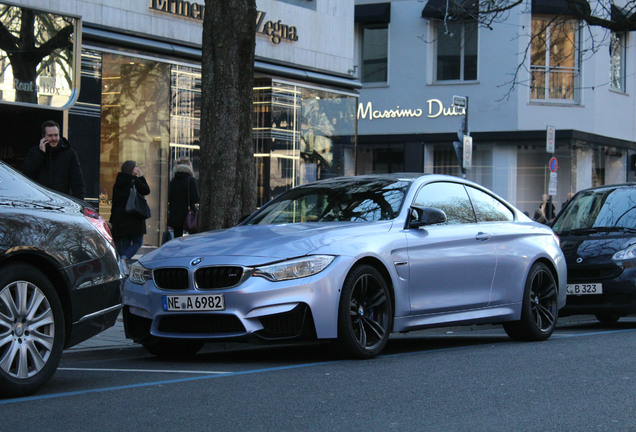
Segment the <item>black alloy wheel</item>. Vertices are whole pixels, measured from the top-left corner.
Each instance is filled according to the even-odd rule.
[[[385,280],[377,269],[369,265],[361,265],[354,268],[347,277],[344,283],[339,306],[338,321],[338,342],[345,353],[356,358],[371,358],[377,356],[384,348],[388,340],[392,321],[392,304],[390,294]]]
[[[0,267],[0,396],[16,397],[31,394],[48,381],[57,369],[63,349],[65,327],[63,310],[57,292],[47,277],[35,267],[25,264],[17,263]]]
[[[536,341],[546,340],[551,336],[556,326],[558,315],[558,290],[554,275],[544,263],[537,262],[531,267],[525,286],[521,316],[521,320],[504,324],[505,331],[513,340]]]

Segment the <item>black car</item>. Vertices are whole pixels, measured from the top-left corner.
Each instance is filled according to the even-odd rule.
[[[121,288],[123,277],[119,261],[107,223],[93,208],[83,201],[54,192],[33,182],[0,161],[0,397],[14,397],[32,393],[41,387],[56,371],[63,349],[73,346],[114,325],[121,308]]]
[[[568,270],[566,306],[558,312],[561,316],[591,314],[604,323],[614,323],[622,316],[636,313],[636,183],[630,183],[592,188],[580,191],[570,200],[551,226],[560,239]]]

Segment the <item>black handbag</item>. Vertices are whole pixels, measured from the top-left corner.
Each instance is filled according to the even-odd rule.
[[[125,212],[141,219],[147,219],[151,217],[151,212],[149,207],[143,195],[138,192],[133,181],[130,190],[128,198],[126,204],[125,208]]]

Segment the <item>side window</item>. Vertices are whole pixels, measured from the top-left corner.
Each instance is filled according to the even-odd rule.
[[[447,223],[452,224],[475,223],[476,219],[469,197],[463,185],[455,183],[445,182],[436,182],[424,186],[417,194],[414,204],[421,207],[430,207],[437,208],[444,211],[447,217]]]
[[[514,221],[514,214],[510,209],[497,199],[486,193],[477,189],[467,186],[466,189],[467,189],[475,211],[478,222],[507,221]]]

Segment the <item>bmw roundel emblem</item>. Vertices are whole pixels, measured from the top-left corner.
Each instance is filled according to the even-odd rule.
[[[581,262],[582,264],[583,259],[582,257],[578,257],[576,260],[576,262],[580,264]]]
[[[196,258],[191,261],[191,265],[194,266],[195,266],[201,263],[202,262],[202,258],[198,257],[200,258]]]

